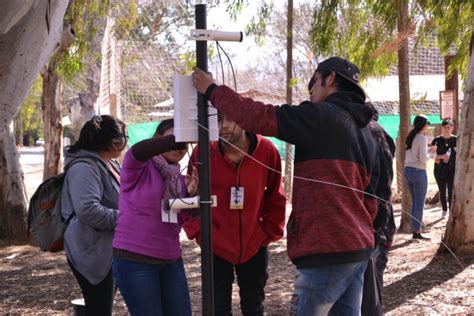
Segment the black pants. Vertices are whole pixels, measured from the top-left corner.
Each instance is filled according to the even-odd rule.
[[[239,286],[240,302],[241,310],[243,315],[263,315],[264,309],[263,303],[265,298],[264,289],[268,276],[267,268],[268,264],[268,252],[266,247],[262,247],[253,258],[242,264],[234,265],[214,255],[213,263],[214,269],[214,305],[215,315],[223,316],[232,315],[232,286],[234,279],[234,267],[237,280]]]
[[[110,269],[105,279],[96,285],[91,284],[83,275],[76,270],[68,259],[69,268],[70,267],[82,291],[85,304],[86,315],[91,316],[103,316],[112,315],[113,300],[115,292],[115,282],[113,276],[112,269]]]
[[[434,175],[439,189],[439,194],[442,208],[445,213],[448,209],[448,205],[447,204],[449,202],[449,205],[451,205],[453,189],[454,175],[455,174],[454,170],[449,170],[449,167],[441,162],[441,163],[435,165],[434,171]],[[448,202],[447,202],[446,197],[446,191],[447,189],[448,197]]]
[[[361,316],[380,316],[384,314],[383,309],[382,293],[383,285],[383,273],[388,261],[388,249],[380,245],[373,253],[364,274],[364,283],[361,310]]]

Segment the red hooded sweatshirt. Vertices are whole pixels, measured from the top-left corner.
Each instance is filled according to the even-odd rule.
[[[248,157],[244,157],[237,167],[220,149],[216,141],[210,148],[211,182],[211,194],[217,196],[217,207],[212,209],[212,227],[213,249],[214,254],[233,264],[241,264],[251,259],[261,247],[279,239],[283,236],[285,220],[285,207],[286,201],[281,184],[281,175],[264,167],[260,164]],[[276,148],[269,140],[257,135],[255,148],[251,155],[255,159],[275,170],[281,172],[281,159]],[[200,218],[194,218],[185,222],[183,227],[189,239],[195,239],[200,245]],[[230,209],[231,187],[244,187],[244,202],[243,209]],[[196,163],[198,159],[198,147],[196,147],[191,157],[191,163]]]

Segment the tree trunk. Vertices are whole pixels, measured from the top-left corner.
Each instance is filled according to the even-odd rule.
[[[292,105],[292,74],[293,60],[292,56],[293,42],[293,0],[288,0],[287,23],[287,63],[286,67],[287,73],[287,82],[286,89],[287,87],[286,96],[288,105]],[[293,155],[293,148],[291,144],[286,144],[285,149],[285,158],[284,183],[285,193],[287,200],[291,200],[292,194],[292,177]]]
[[[399,129],[396,160],[397,160],[397,188],[402,191],[402,216],[399,231],[407,233],[411,231],[411,199],[409,191],[405,182],[403,168],[404,170],[405,150],[405,140],[407,136],[410,125],[410,101],[409,78],[408,40],[406,37],[403,41],[401,46],[398,51],[398,63],[400,115],[400,125]],[[398,5],[398,32],[403,34],[408,26],[408,0],[399,0]]]
[[[460,132],[458,144],[455,179],[454,178],[455,187],[453,200],[453,204],[450,208],[450,213],[443,242],[451,248],[455,250],[461,246],[474,242],[474,193],[473,189],[474,185],[474,88],[474,33],[471,40],[471,56],[468,71],[468,78],[466,82],[466,90],[464,94],[462,113],[462,120],[460,126]]]
[[[21,166],[19,163],[19,155],[16,149],[13,132],[11,127],[0,139],[0,175],[6,175],[0,178],[0,204],[0,239],[6,239],[10,240],[15,239],[26,238],[26,223],[25,219],[26,209],[26,197]]]
[[[17,114],[14,119],[14,135],[15,143],[17,147],[23,147],[23,136],[22,119],[22,115],[21,108],[20,108],[17,113]]]
[[[448,70],[453,60],[454,56],[449,55],[444,58],[445,82],[445,90],[451,90],[455,91],[455,99],[453,107],[453,117],[451,118],[453,121],[453,133],[458,135],[459,127],[459,103],[458,94],[459,88],[458,71],[456,68],[450,76],[448,74]]]
[[[44,155],[44,161],[43,180],[56,175],[62,171],[62,133],[63,129],[61,119],[61,79],[56,75],[55,70],[56,66],[53,64],[47,66],[45,70],[42,74],[43,82],[42,107],[43,111],[44,131],[44,146],[45,150]]]
[[[30,89],[40,70],[46,63],[60,40],[63,26],[63,20],[68,1],[59,0],[41,1],[0,1],[0,142],[0,238],[13,239],[25,237],[26,225],[25,219],[26,211],[26,198],[18,153],[14,145],[13,134],[10,127],[13,119]]]

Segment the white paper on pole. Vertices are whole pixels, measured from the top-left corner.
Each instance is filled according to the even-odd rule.
[[[197,92],[192,83],[191,76],[178,75],[174,75],[173,80],[174,102],[174,133],[177,142],[198,142],[198,137]],[[208,108],[209,118],[210,141],[218,141],[217,109],[210,107]]]

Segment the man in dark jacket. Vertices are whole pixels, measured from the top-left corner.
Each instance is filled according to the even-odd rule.
[[[367,104],[373,108],[375,115],[369,125],[371,132],[379,147],[379,180],[375,190],[376,196],[380,198],[377,202],[378,206],[378,212],[374,222],[374,234],[376,249],[373,254],[365,272],[362,306],[362,316],[370,316],[383,315],[382,293],[383,285],[383,272],[387,264],[388,258],[388,252],[391,245],[396,228],[391,200],[391,189],[393,177],[393,159],[395,151],[395,143],[391,137],[377,121],[378,117],[378,113],[371,103]]]
[[[353,63],[338,57],[332,57],[320,63],[308,86],[311,101],[306,101],[297,106],[284,105],[280,106],[267,105],[242,96],[225,86],[217,86],[209,75],[197,68],[193,74],[193,84],[199,92],[205,94],[215,107],[247,131],[275,137],[295,145],[293,208],[287,227],[288,255],[296,267],[295,293],[292,301],[294,312],[298,315],[317,315],[330,313],[343,314],[360,314],[364,272],[374,246],[373,221],[377,212],[377,203],[373,195],[378,176],[378,147],[367,126],[373,115],[372,109],[365,104],[365,93],[358,84],[359,70]]]

